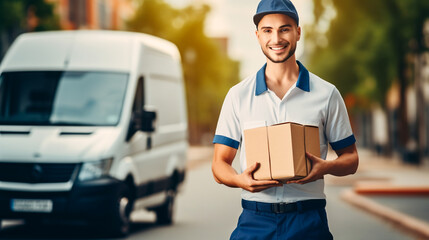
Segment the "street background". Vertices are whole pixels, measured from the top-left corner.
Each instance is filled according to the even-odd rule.
[[[337,239],[429,239],[429,49],[429,1],[413,0],[346,1],[336,0],[295,0],[302,21],[303,39],[299,42],[298,59],[311,71],[337,86],[344,98],[356,137],[361,163],[357,174],[342,178],[326,177],[328,204],[328,215],[332,231]],[[176,225],[168,227],[154,226],[152,214],[139,213],[131,239],[198,239],[226,239],[234,227],[240,212],[239,190],[217,185],[211,177],[210,167],[211,143],[218,115],[225,95],[229,88],[248,75],[256,72],[265,61],[254,36],[255,29],[251,20],[259,0],[140,0],[0,0],[0,61],[15,38],[25,32],[53,30],[92,29],[121,30],[143,32],[164,38],[175,43],[181,52],[187,94],[190,150],[189,171],[184,193],[178,197]],[[68,237],[85,238],[86,231],[69,228],[50,228],[35,230],[18,223],[5,222],[6,229],[0,236],[15,238],[53,238]]]

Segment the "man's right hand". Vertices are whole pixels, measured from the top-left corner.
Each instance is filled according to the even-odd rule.
[[[255,180],[253,177],[253,173],[258,169],[259,165],[259,163],[255,163],[247,168],[242,174],[237,175],[237,182],[239,187],[250,192],[259,192],[266,189],[273,187],[278,187],[283,185],[282,183],[276,180]]]
[[[231,165],[236,155],[237,149],[221,144],[215,144],[214,154],[213,158],[212,167],[213,176],[217,183],[226,185],[230,187],[239,187],[250,192],[259,192],[268,188],[282,186],[283,184],[276,180],[257,180],[253,179],[253,174],[258,168],[259,164],[256,163],[248,167],[243,173],[240,174],[239,175]]]

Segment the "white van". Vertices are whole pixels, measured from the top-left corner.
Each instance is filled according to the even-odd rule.
[[[168,41],[144,34],[114,31],[54,31],[39,33],[26,33],[16,39],[0,65],[0,219],[24,219],[31,223],[36,223],[43,219],[56,219],[85,220],[92,223],[100,223],[113,234],[124,235],[128,233],[131,211],[138,209],[155,210],[158,224],[171,224],[174,199],[185,177],[185,162],[188,145],[186,103],[180,55],[176,46]]]

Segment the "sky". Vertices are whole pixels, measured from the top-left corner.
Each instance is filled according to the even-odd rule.
[[[244,78],[258,71],[266,61],[266,59],[261,50],[256,38],[255,31],[256,29],[252,19],[257,7],[259,0],[166,0],[172,5],[179,8],[192,4],[206,3],[212,7],[207,20],[205,32],[208,36],[221,37],[225,36],[229,38],[229,47],[228,52],[231,57],[241,62],[240,77]],[[300,20],[300,25],[310,24],[313,20],[313,9],[312,0],[292,0],[298,12]],[[298,60],[302,56],[304,44],[304,37],[302,36],[297,48],[296,56]],[[306,31],[302,31],[304,35]]]

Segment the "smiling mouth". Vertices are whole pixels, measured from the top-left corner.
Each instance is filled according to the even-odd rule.
[[[276,51],[281,50],[286,48],[288,46],[284,45],[286,46],[278,47],[269,47],[270,49]]]

